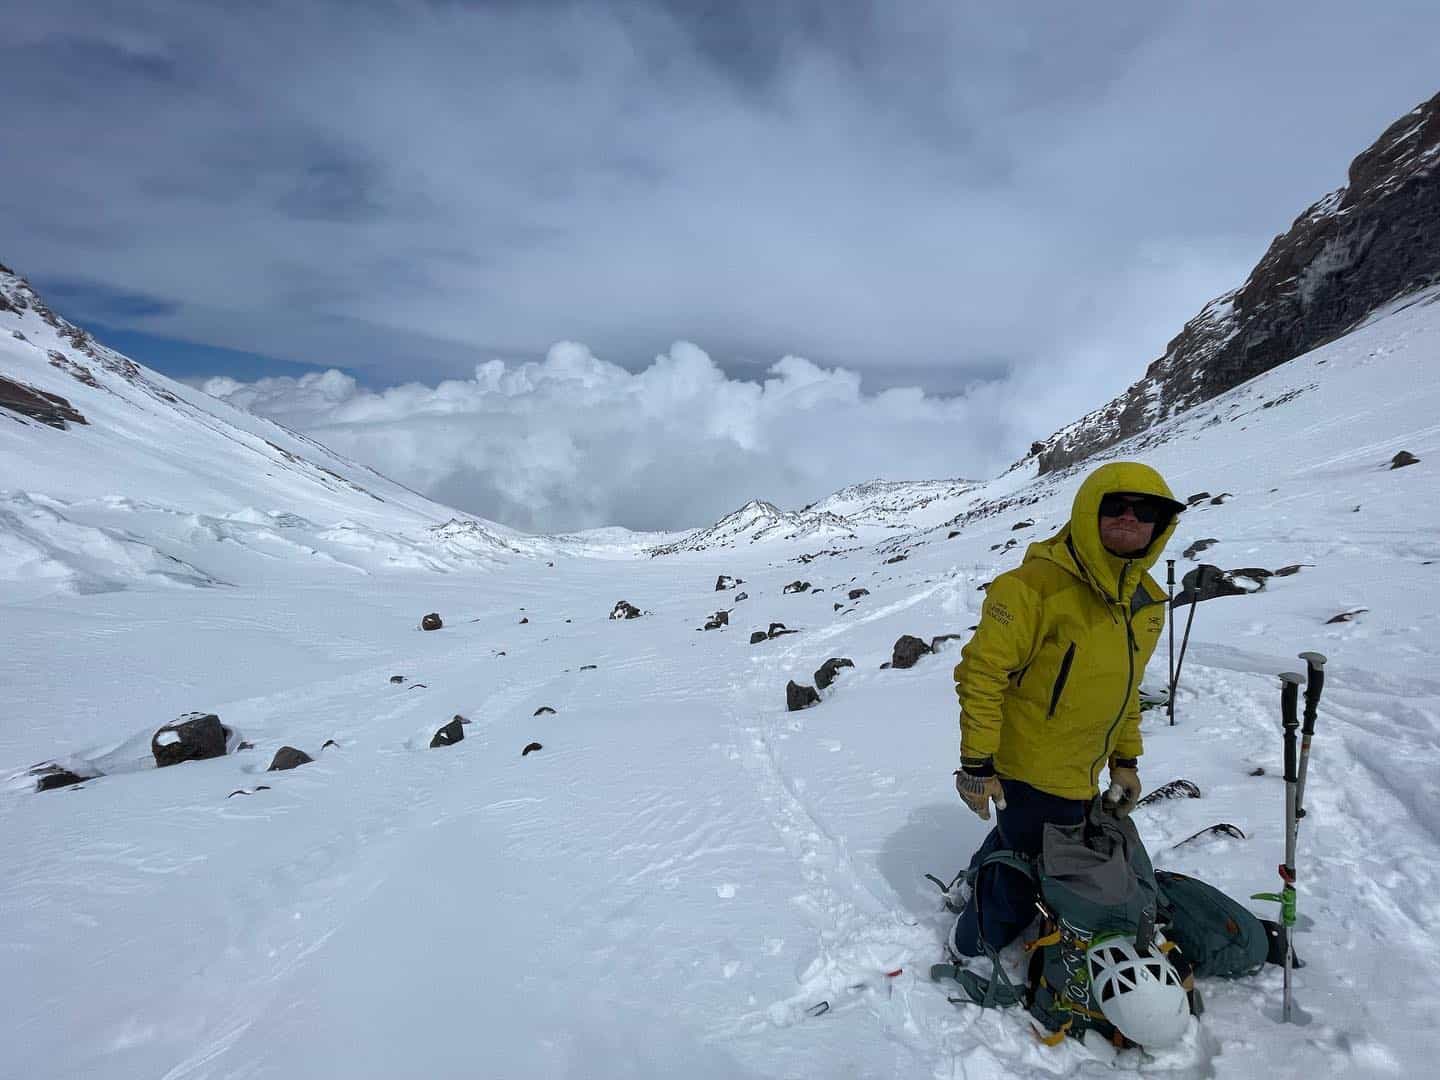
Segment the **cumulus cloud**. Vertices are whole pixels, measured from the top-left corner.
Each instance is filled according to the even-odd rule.
[[[870,479],[985,478],[1008,463],[1001,452],[1038,413],[1055,408],[1044,378],[981,384],[962,395],[935,396],[913,387],[866,392],[859,374],[788,355],[772,365],[762,381],[730,379],[700,347],[680,341],[638,373],[599,359],[584,345],[566,342],[552,346],[543,360],[510,365],[494,360],[476,365],[473,378],[372,390],[338,370],[245,383],[222,377],[204,382],[206,392],[296,429],[444,502],[527,531],[554,532],[616,524],[639,530],[669,530],[705,525],[756,496],[795,509],[847,484]]]
[[[488,356],[538,358],[555,339],[579,339],[631,369],[678,337],[700,341],[731,375],[789,351],[864,374],[868,386],[918,384],[951,395],[977,380],[1057,362],[1095,372],[1094,395],[1128,381],[1208,298],[1238,283],[1276,231],[1343,176],[1346,161],[1398,115],[1431,94],[1440,59],[1440,6],[1408,1],[1357,9],[1337,0],[1171,5],[1147,3],[986,5],[920,0],[899,5],[793,1],[567,3],[400,0],[247,5],[167,1],[46,0],[6,14],[0,47],[7,153],[0,202],[6,261],[35,276],[91,281],[96,295],[133,294],[122,327],[361,373],[371,385],[458,376]]]

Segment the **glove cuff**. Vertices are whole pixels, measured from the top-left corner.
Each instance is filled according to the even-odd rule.
[[[1111,769],[1118,768],[1133,770],[1138,770],[1138,759],[1112,756],[1109,763]]]
[[[982,758],[962,758],[961,763],[963,772],[969,776],[981,778],[992,777],[996,774],[992,757]]]

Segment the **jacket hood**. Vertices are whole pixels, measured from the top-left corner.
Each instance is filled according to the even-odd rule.
[[[1084,480],[1074,498],[1070,520],[1054,537],[1033,546],[1026,556],[1046,558],[1059,563],[1086,578],[1113,603],[1129,597],[1158,559],[1176,528],[1179,513],[1185,509],[1156,470],[1139,462],[1119,461],[1105,464],[1094,471]],[[1171,509],[1169,517],[1158,521],[1150,544],[1138,555],[1128,558],[1113,554],[1105,548],[1100,539],[1098,510],[1102,497],[1113,492],[1148,495],[1166,501]]]

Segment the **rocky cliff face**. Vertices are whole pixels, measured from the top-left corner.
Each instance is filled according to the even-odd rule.
[[[1396,122],[1350,164],[1347,184],[1313,204],[1272,244],[1243,286],[1210,302],[1168,345],[1165,355],[1151,364],[1142,379],[1113,401],[1032,447],[1029,457],[1038,457],[1040,474],[1057,471],[1340,336],[1387,302],[1440,280],[1440,98],[1438,94]]]

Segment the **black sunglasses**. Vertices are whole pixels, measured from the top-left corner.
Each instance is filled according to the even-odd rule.
[[[1165,514],[1166,508],[1162,503],[1149,497],[1112,493],[1103,496],[1099,505],[1099,513],[1100,517],[1117,518],[1123,516],[1126,509],[1130,509],[1138,522],[1154,524]]]

